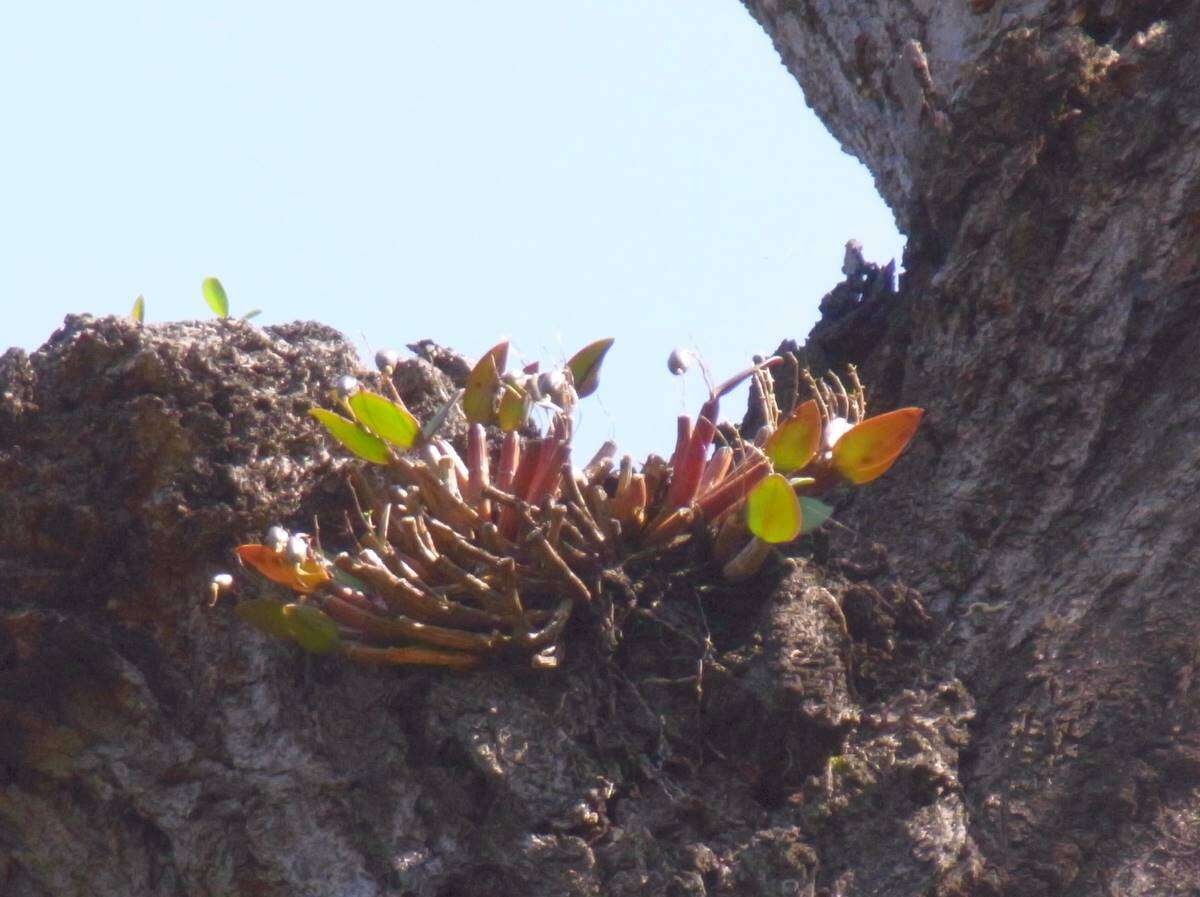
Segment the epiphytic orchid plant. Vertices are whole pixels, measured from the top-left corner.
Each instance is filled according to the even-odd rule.
[[[467,670],[498,654],[527,658],[536,666],[554,666],[562,655],[562,634],[576,604],[594,601],[609,573],[634,559],[664,553],[700,535],[707,538],[728,579],[739,579],[757,571],[774,546],[820,526],[831,510],[815,497],[839,482],[865,483],[883,474],[903,451],[920,421],[920,409],[904,409],[868,419],[863,388],[851,369],[849,391],[832,373],[819,381],[803,373],[813,397],[784,416],[775,404],[771,371],[786,359],[769,358],[713,388],[694,422],[684,415],[678,422],[675,450],[668,462],[652,454],[637,472],[629,455],[615,465],[615,446],[608,442],[582,470],[571,465],[572,412],[578,400],[594,391],[611,339],[590,343],[559,370],[540,372],[536,364],[508,373],[508,343],[491,348],[471,369],[464,389],[424,425],[404,406],[392,382],[394,354],[379,354],[389,396],[367,392],[345,377],[332,401],[342,413],[323,408],[310,411],[336,441],[373,467],[352,469],[355,551],[328,555],[315,537],[272,529],[264,543],[238,546],[237,557],[260,574],[296,594],[290,603],[263,596],[241,600],[235,611],[257,628],[318,653],[337,652],[366,663],[439,665]],[[752,441],[718,423],[720,400],[746,379],[753,379],[767,424]],[[463,453],[436,432],[456,402],[470,423]],[[539,433],[528,424],[534,407],[546,410],[547,420]],[[215,592],[231,584],[225,575],[213,581]]]

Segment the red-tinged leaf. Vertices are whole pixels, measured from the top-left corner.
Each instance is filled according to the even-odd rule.
[[[566,364],[571,373],[575,390],[580,399],[594,393],[598,385],[599,371],[604,358],[614,342],[614,338],[606,338],[594,342],[586,346],[574,355]]]
[[[283,606],[282,613],[292,639],[303,648],[311,653],[322,654],[330,653],[338,649],[341,641],[340,632],[336,623],[320,609],[311,605],[291,603]]]
[[[525,423],[532,405],[532,397],[522,389],[512,384],[506,383],[502,386],[501,397],[497,414],[497,424],[503,432],[512,432],[517,430]]]
[[[718,485],[711,489],[697,500],[697,508],[704,520],[713,521],[747,495],[754,486],[771,473],[770,466],[766,459],[761,457],[744,464],[732,472]]]
[[[486,432],[481,424],[472,424],[468,431],[467,451],[468,485],[462,496],[468,503],[474,505],[480,501],[484,487],[491,485],[490,468]]]
[[[719,485],[729,471],[733,458],[733,450],[728,446],[720,446],[706,464],[698,487],[697,494],[702,496],[709,491]]]
[[[323,425],[333,438],[356,455],[373,463],[385,464],[390,460],[391,456],[386,444],[380,439],[353,421],[322,408],[314,408],[308,413]]]
[[[688,505],[695,499],[697,491],[704,469],[708,451],[716,431],[716,400],[710,400],[703,407],[693,430],[687,447],[673,473],[667,496],[667,508],[672,509]]]
[[[483,356],[468,375],[466,388],[462,398],[463,410],[469,422],[487,424],[491,422],[495,409],[496,393],[500,383],[499,370],[493,350]]]
[[[419,647],[401,647],[397,648],[373,647],[349,643],[344,646],[344,652],[346,656],[360,663],[382,665],[415,665],[448,667],[461,670],[470,669],[479,665],[482,660],[477,656],[453,651]]]
[[[677,439],[670,463],[671,467],[677,469],[683,458],[691,441],[692,427],[691,417],[685,415],[680,415],[677,420]]]
[[[718,399],[726,395],[759,370],[771,368],[782,362],[783,358],[779,356],[774,356],[761,363],[740,372],[717,386],[712,392],[713,399]]]
[[[291,640],[291,632],[283,615],[283,603],[269,598],[255,598],[238,602],[234,608],[235,614],[241,619],[267,635],[284,640]]]
[[[420,423],[412,413],[401,404],[397,404],[381,396],[365,391],[360,391],[349,397],[348,404],[360,423],[377,436],[403,449],[410,449],[420,432]]]
[[[862,421],[839,438],[832,449],[832,465],[844,478],[855,484],[867,483],[884,474],[893,464],[914,436],[924,412],[920,408],[910,407],[900,409]]]
[[[511,491],[521,457],[521,445],[519,435],[515,432],[508,432],[505,437],[501,447],[500,457],[498,462],[495,482],[498,489],[506,491]]]
[[[750,492],[746,504],[748,529],[762,541],[772,544],[786,543],[796,538],[802,530],[802,509],[793,488],[784,476],[776,473],[765,478]]]
[[[776,471],[787,473],[801,469],[811,462],[819,451],[822,432],[822,421],[816,400],[808,400],[799,406],[769,437],[764,446],[764,451],[771,460]]]
[[[625,488],[620,488],[611,501],[610,508],[612,515],[625,526],[639,527],[643,522],[645,509],[648,499],[648,494],[644,474],[633,474]]]
[[[569,456],[569,445],[565,442],[553,439],[546,439],[542,441],[537,464],[524,496],[525,500],[534,505],[540,504],[545,498],[552,496],[557,489],[563,465]]]
[[[283,552],[278,552],[267,546],[259,544],[247,544],[236,547],[235,552],[240,560],[271,581],[300,592],[308,592],[329,580],[329,573],[316,561],[311,559],[298,564],[289,561]]]

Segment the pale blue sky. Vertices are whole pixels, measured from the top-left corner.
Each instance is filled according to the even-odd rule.
[[[839,278],[844,241],[858,237],[872,260],[899,258],[903,243],[867,172],[824,131],[763,32],[737,0],[529,0],[513,3],[132,3],[117,3],[9,3],[0,17],[0,81],[5,137],[0,143],[0,286],[5,314],[0,344],[36,348],[69,312],[126,313],[137,293],[145,294],[149,322],[207,316],[199,285],[207,274],[221,277],[236,313],[260,306],[262,324],[315,317],[376,349],[429,337],[475,356],[504,336],[526,357],[560,361],[592,338],[615,336],[598,396],[585,402],[579,455],[611,436],[633,454],[670,450],[677,413],[694,412],[703,395],[698,378],[684,384],[667,374],[665,357],[676,344],[699,349],[718,378],[789,337],[803,338],[816,317],[816,302]],[[741,398],[728,402],[730,416],[741,415]]]

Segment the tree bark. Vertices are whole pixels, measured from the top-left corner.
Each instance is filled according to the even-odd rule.
[[[1200,7],[1182,2],[876,2],[857,4],[747,0],[812,105],[844,147],[867,165],[909,239],[900,294],[864,303],[841,320],[818,324],[808,349],[831,363],[860,362],[879,402],[928,408],[920,442],[889,478],[856,500],[853,521],[888,544],[945,625],[937,665],[963,677],[979,706],[961,773],[970,833],[1005,892],[1024,895],[1193,894],[1200,883],[1200,741],[1196,684],[1200,465],[1200,94],[1195,49],[1200,43]]]
[[[305,413],[356,360],[340,335],[313,323],[261,329],[236,321],[138,326],[126,320],[71,317],[39,352],[0,355],[0,891],[8,897],[231,894],[378,897],[734,895],[1192,895],[1200,885],[1200,753],[1196,688],[1199,404],[1200,114],[1193,48],[1200,43],[1200,10],[1184,3],[997,4],[754,2],[749,4],[835,134],[866,162],[911,240],[899,292],[887,271],[868,266],[832,291],[805,350],[814,364],[860,363],[876,408],[913,403],[929,410],[917,442],[891,473],[838,508],[843,527],[802,540],[755,579],[730,586],[696,544],[647,567],[608,570],[598,600],[571,620],[561,669],[533,672],[503,665],[470,675],[357,667],[261,636],[205,597],[210,576],[231,566],[231,548],[274,523],[308,531],[316,515],[326,547],[346,547],[344,465]],[[469,365],[427,344],[397,374],[404,401],[427,421]]]

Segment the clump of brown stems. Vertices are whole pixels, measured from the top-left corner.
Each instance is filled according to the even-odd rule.
[[[239,600],[237,613],[260,629],[319,653],[337,652],[366,663],[434,665],[468,669],[492,657],[528,658],[536,667],[555,666],[562,656],[564,628],[577,605],[594,602],[613,572],[634,560],[668,553],[696,537],[706,539],[728,578],[745,577],[757,570],[775,542],[787,541],[823,522],[829,509],[810,496],[844,479],[863,483],[892,462],[904,446],[873,440],[848,463],[840,445],[868,421],[863,389],[851,369],[849,391],[834,374],[818,380],[789,358],[797,386],[802,379],[814,398],[783,415],[775,403],[771,370],[786,359],[764,360],[712,389],[695,420],[681,415],[670,461],[651,455],[638,471],[627,454],[618,462],[609,442],[581,469],[571,462],[572,409],[579,397],[593,391],[609,339],[582,349],[562,370],[539,375],[536,366],[506,375],[507,344],[492,349],[474,368],[458,400],[470,421],[464,453],[436,434],[436,424],[422,428],[404,405],[387,377],[388,398],[343,385],[336,401],[348,417],[320,409],[312,412],[341,444],[373,464],[352,469],[355,550],[330,556],[308,535],[274,532],[265,543],[239,546],[240,560],[296,594],[290,603],[263,597]],[[754,378],[766,426],[750,441],[728,427],[718,435],[719,400],[747,378]],[[545,430],[537,436],[521,435],[534,403],[549,411]],[[906,408],[909,439],[920,411]]]

